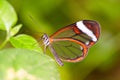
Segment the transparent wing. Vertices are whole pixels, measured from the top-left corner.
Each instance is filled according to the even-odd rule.
[[[51,35],[49,40],[50,42],[51,47],[50,48],[55,56],[57,61],[58,61],[59,64],[60,59],[65,60],[63,61],[73,62],[77,62],[83,60],[87,54],[89,48],[96,43],[98,39],[100,34],[100,30],[99,26],[100,27],[98,23],[95,21],[88,20],[84,20],[82,24],[84,24],[81,26],[82,25],[76,25],[76,23],[74,23],[63,28],[59,30],[52,35]],[[88,33],[82,29],[81,30],[80,26],[82,27],[85,28],[86,31],[87,29]],[[95,39],[97,38],[97,40],[94,40],[93,38],[95,37]],[[84,25],[84,27],[83,26]]]
[[[75,25],[76,24],[72,24],[70,25],[65,27],[59,30],[51,36],[49,37],[53,39],[67,38],[72,38],[81,42],[85,44],[86,44],[86,46],[92,45],[89,43],[93,41],[92,40],[91,37],[90,37],[79,30],[77,28]]]
[[[54,49],[54,51],[60,59],[64,60],[65,61],[72,62],[76,62],[81,61],[87,54],[87,52],[88,48],[86,51],[82,49],[84,48],[80,45],[76,43],[69,41],[57,41],[55,42],[54,42],[51,44]]]

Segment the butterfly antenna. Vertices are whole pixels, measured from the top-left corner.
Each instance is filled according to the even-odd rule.
[[[35,26],[38,26],[39,24],[33,17],[33,15],[32,17],[29,13],[28,16],[27,16],[30,21],[33,22]],[[36,32],[39,33],[43,35],[45,33],[43,32]]]

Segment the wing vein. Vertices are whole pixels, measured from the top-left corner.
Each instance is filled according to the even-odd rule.
[[[67,55],[61,47],[57,48],[59,47],[55,47],[63,53],[61,54],[63,54],[68,57],[69,57],[71,56]],[[60,44],[56,43],[54,44],[56,45],[60,45],[61,46]],[[61,57],[63,57],[62,55]],[[62,44],[62,46],[63,46],[63,45]]]
[[[71,49],[69,48],[71,47],[75,48],[73,49],[81,50],[81,49],[71,44],[67,45],[59,44],[60,43],[55,43],[56,46],[58,46],[58,45],[63,47],[67,50],[72,54],[77,57],[78,57],[78,54],[74,51]],[[66,54],[64,50],[60,47],[59,48],[57,47],[58,50],[62,51],[62,52],[65,56],[70,57],[68,54]],[[62,55],[61,57],[63,57]]]

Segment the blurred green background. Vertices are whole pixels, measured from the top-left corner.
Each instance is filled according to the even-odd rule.
[[[101,26],[101,35],[99,40],[97,44],[90,48],[88,55],[82,62],[76,63],[65,63],[64,67],[59,67],[60,74],[61,76],[61,80],[120,80],[120,46],[119,48],[120,40],[120,0],[8,0],[15,9],[19,18],[18,17],[19,22],[17,23],[21,23],[24,25],[23,26],[20,32],[23,33],[28,33],[33,34],[42,32],[46,33],[50,35],[60,28],[80,20],[88,19],[93,20],[95,20],[99,22]]]

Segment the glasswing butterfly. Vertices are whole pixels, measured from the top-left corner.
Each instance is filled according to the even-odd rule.
[[[46,49],[48,47],[53,54],[55,58],[55,59],[60,66],[64,65],[63,64],[62,60],[63,61],[70,62],[78,62],[84,59],[86,56],[88,52],[88,49],[97,42],[100,35],[100,26],[98,22],[91,20],[83,20],[78,22],[77,22],[62,28],[57,31],[49,37],[47,34],[43,34],[41,38],[42,40],[43,45],[44,43],[44,49]]]

